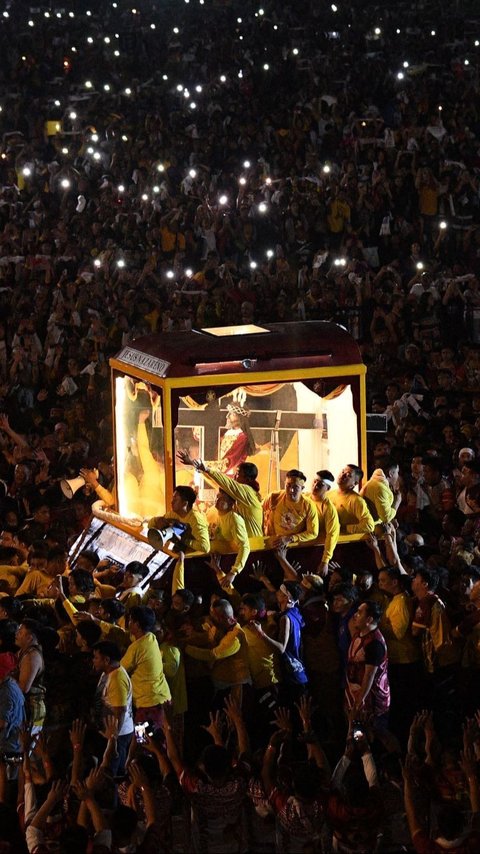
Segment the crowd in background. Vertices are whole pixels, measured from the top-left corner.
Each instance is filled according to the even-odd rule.
[[[477,851],[480,671],[480,21],[475,3],[391,3],[224,2],[78,2],[63,5],[2,2],[0,18],[0,585],[0,842],[4,851],[198,851]],[[145,595],[142,565],[105,566],[87,549],[69,572],[66,561],[69,544],[89,525],[91,501],[112,488],[112,425],[108,358],[139,335],[240,322],[244,323],[318,319],[342,323],[358,341],[367,365],[368,411],[388,416],[386,434],[370,434],[367,480],[384,494],[356,552],[337,549],[313,571],[284,541],[264,566],[247,562],[238,582],[217,583],[216,558],[203,565],[208,596],[183,577],[183,560]],[[86,471],[87,487],[67,502],[58,481]],[[331,488],[338,473],[322,472],[318,478]]]

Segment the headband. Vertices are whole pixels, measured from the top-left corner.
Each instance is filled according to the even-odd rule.
[[[333,487],[335,481],[325,477],[322,477],[321,479],[323,484],[327,485],[329,489]]]

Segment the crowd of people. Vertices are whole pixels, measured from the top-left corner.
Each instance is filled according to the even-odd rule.
[[[5,1],[0,18],[0,661],[0,847],[7,852],[161,851],[256,852],[478,851],[480,728],[480,142],[480,21],[475,3],[321,4],[190,0],[180,3],[73,2],[62,6]],[[386,417],[386,433],[369,435],[368,473],[347,457],[342,472],[319,471],[312,485],[298,469],[285,472],[284,490],[260,497],[253,464],[244,461],[226,474],[183,451],[182,463],[196,467],[217,490],[215,532],[197,511],[193,489],[179,485],[167,514],[189,526],[170,570],[149,585],[144,564],[111,565],[86,548],[68,565],[68,548],[89,523],[94,498],[112,505],[112,423],[108,358],[140,335],[236,323],[321,319],[341,323],[358,340],[366,366],[369,411]],[[68,502],[58,484],[81,471],[87,485]],[[251,554],[249,537],[271,536],[272,550]],[[362,542],[338,546],[339,532],[359,534]],[[235,545],[234,557],[220,556],[222,542]],[[188,547],[206,556],[188,558]]]

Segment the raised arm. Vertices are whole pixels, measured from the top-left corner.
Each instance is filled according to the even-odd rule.
[[[242,755],[248,753],[250,748],[250,744],[248,735],[244,720],[241,711],[240,706],[237,701],[230,696],[227,696],[225,700],[225,712],[235,728],[238,744],[239,754]]]

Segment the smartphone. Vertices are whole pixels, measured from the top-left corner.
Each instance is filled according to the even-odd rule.
[[[153,737],[153,732],[152,727],[149,721],[145,721],[135,725],[135,735],[137,743],[142,744],[146,743],[146,736]]]

